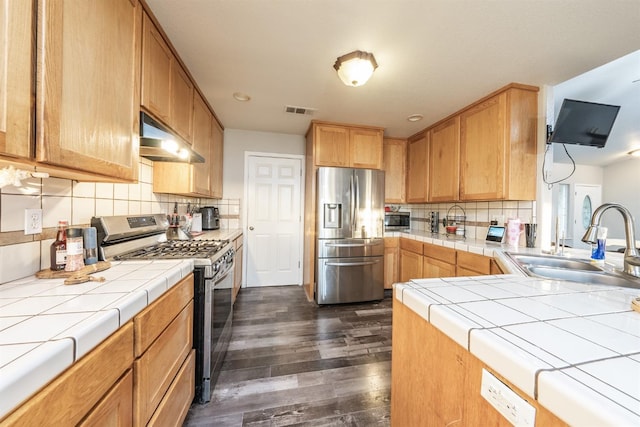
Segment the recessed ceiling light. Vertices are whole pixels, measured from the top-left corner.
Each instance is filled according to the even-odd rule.
[[[246,102],[250,100],[251,98],[250,96],[244,93],[238,92],[236,92],[232,94],[235,100],[242,102]]]
[[[423,119],[423,115],[421,114],[413,114],[409,116],[408,115],[407,120],[411,122],[415,122],[419,121]]]

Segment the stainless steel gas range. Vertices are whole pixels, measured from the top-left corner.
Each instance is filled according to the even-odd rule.
[[[171,226],[168,218],[161,214],[94,217],[91,225],[97,228],[100,260],[122,260],[189,259],[194,260],[194,314],[193,339],[196,356],[195,402],[204,403],[209,401],[230,341],[233,310],[232,302],[234,261],[234,250],[229,240],[189,239],[185,233],[179,233]],[[185,239],[169,238],[180,235]]]

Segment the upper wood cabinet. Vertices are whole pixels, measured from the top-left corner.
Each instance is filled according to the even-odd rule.
[[[205,158],[205,163],[154,162],[153,192],[185,195],[195,197],[222,198],[222,172],[223,134],[222,129],[213,116],[204,100],[197,92],[193,104],[193,149]]]
[[[6,156],[16,159],[33,159],[32,145],[32,113],[33,109],[32,98],[32,61],[34,29],[32,25],[33,19],[33,1],[0,0],[0,49],[4,52],[0,56],[0,156]]]
[[[175,59],[172,63],[170,92],[171,96],[171,126],[176,132],[180,136],[188,143],[192,143],[193,112],[193,108],[189,108],[195,103],[194,96],[194,87],[189,77]]]
[[[316,166],[350,167],[359,168],[382,169],[383,149],[383,128],[361,127],[313,122],[310,129],[313,133],[313,155]]]
[[[512,84],[485,98],[460,114],[460,163],[461,167],[460,200],[535,200],[536,182],[536,144],[537,122],[537,87]]]
[[[384,138],[383,145],[383,168],[385,172],[385,203],[405,203],[406,166],[407,154],[407,140],[396,138]]]
[[[460,140],[460,117],[456,116],[434,127],[429,130],[429,197],[429,202],[454,201],[459,199],[459,182],[460,158],[459,154]]]
[[[149,113],[169,127],[188,143],[192,143],[194,85],[189,76],[164,38],[162,33],[154,23],[148,13],[143,13],[142,64],[142,85],[141,104]]]
[[[221,199],[223,196],[223,170],[224,138],[224,133],[222,128],[218,122],[215,119],[213,122],[212,135],[211,158],[209,162],[211,169],[211,198]]]
[[[153,116],[168,125],[171,125],[171,100],[170,89],[172,82],[172,77],[171,72],[172,64],[175,60],[172,51],[164,40],[163,36],[146,13],[143,13],[142,38],[142,88],[141,103]]]
[[[123,180],[137,180],[139,153],[139,75],[141,8],[136,0],[101,0],[86,2],[63,0],[43,0],[38,2],[36,117],[36,161]]]
[[[428,159],[429,155],[428,148],[429,134],[424,132],[412,137],[408,140],[407,151],[407,164],[408,162],[406,189],[406,201],[409,203],[423,203],[428,201]]]

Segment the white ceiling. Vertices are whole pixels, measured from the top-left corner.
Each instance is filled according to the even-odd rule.
[[[510,82],[552,86],[640,49],[640,1],[634,0],[146,0],[223,124],[227,128],[305,135],[310,119],[383,126],[387,136],[407,137]],[[373,52],[380,67],[365,86],[355,88],[342,85],[332,66],[336,58],[354,50]],[[318,109],[313,116],[284,113],[285,104]],[[251,95],[251,102],[240,103],[231,96],[235,91]],[[424,120],[411,124],[405,118],[414,113],[424,114]]]

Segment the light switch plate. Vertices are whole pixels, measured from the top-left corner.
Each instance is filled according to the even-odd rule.
[[[536,409],[488,371],[483,369],[482,373],[481,390],[481,395],[499,412],[513,425],[517,427],[533,427],[535,424],[535,417]]]
[[[42,209],[25,209],[24,226],[24,231],[25,235],[37,234],[42,232]]]

